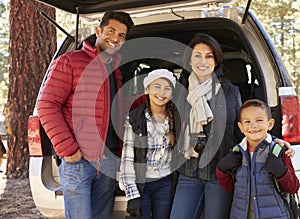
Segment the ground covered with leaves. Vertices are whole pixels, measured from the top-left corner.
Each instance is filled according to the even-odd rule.
[[[29,180],[28,178],[24,179],[7,179],[5,174],[6,166],[6,158],[4,158],[2,163],[0,167],[0,218],[11,219],[40,219],[44,218],[38,210],[35,205],[31,194]]]

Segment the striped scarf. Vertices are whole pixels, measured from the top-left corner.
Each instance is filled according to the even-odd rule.
[[[194,150],[194,145],[191,145],[190,138],[190,133],[199,133],[203,131],[203,126],[207,124],[214,119],[213,114],[208,103],[208,102],[212,97],[212,77],[207,80],[204,83],[200,84],[196,75],[192,72],[189,78],[189,93],[187,97],[187,101],[191,104],[190,119],[190,126],[188,126],[185,132],[184,153],[185,158],[189,159],[191,157],[198,157],[198,154]],[[216,83],[216,94],[221,86],[219,83]]]

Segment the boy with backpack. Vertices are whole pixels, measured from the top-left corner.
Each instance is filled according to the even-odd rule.
[[[299,186],[299,181],[296,176],[290,158],[284,153],[285,149],[279,146],[272,140],[272,136],[268,133],[273,127],[275,122],[272,117],[270,108],[263,102],[259,100],[254,99],[244,102],[240,109],[238,126],[244,135],[246,136],[239,145],[235,146],[231,152],[218,163],[216,173],[219,183],[224,190],[231,191],[234,189],[234,196],[231,211],[230,218],[242,219],[243,218],[248,219],[253,218],[257,219],[262,218],[290,218],[288,207],[284,204],[284,200],[279,193],[275,183],[278,183],[280,188],[284,191],[291,194],[297,193]]]

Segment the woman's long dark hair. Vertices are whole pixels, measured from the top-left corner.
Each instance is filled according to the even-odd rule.
[[[186,89],[188,86],[188,78],[192,71],[192,67],[190,66],[191,58],[192,53],[195,46],[201,43],[208,45],[212,50],[216,64],[214,71],[215,75],[223,88],[223,82],[227,80],[228,79],[224,78],[223,71],[223,55],[221,46],[218,41],[209,35],[207,34],[201,33],[197,33],[189,43],[186,49],[185,50],[183,58],[183,66],[184,68],[181,74],[179,81]]]

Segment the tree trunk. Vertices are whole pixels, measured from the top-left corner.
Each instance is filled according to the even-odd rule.
[[[8,101],[5,107],[6,124],[8,133],[8,145],[7,176],[10,178],[21,178],[28,177],[29,155],[27,136],[27,131],[28,117],[33,111],[39,88],[46,70],[56,49],[56,31],[54,26],[45,19],[25,0],[10,0],[10,46],[9,50],[10,56]],[[32,1],[36,5],[44,11],[55,20],[55,9]]]

